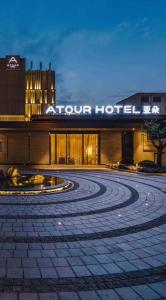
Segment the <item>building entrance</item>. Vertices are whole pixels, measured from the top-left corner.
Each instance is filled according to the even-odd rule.
[[[55,155],[55,160],[57,164],[61,164],[82,165],[80,164],[94,165],[98,164],[98,134],[79,134],[81,133],[62,134],[60,133],[55,135],[55,150],[56,148]]]

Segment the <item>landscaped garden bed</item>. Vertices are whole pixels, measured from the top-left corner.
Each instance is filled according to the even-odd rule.
[[[166,167],[160,167],[155,163],[153,161],[147,160],[143,160],[145,161],[140,161],[139,163],[131,164],[126,164],[122,162],[113,163],[109,163],[106,165],[107,167],[112,169],[115,170],[138,172],[151,173],[166,173]]]

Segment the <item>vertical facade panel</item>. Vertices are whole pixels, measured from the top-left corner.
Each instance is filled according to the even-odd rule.
[[[50,162],[50,150],[49,146],[50,144],[49,137],[49,133],[45,133],[37,132],[35,133],[31,133],[30,138],[30,163],[33,164],[49,164]]]
[[[28,161],[28,134],[26,133],[9,133],[8,136],[8,152],[7,154],[8,158],[7,162],[13,164],[26,164]]]

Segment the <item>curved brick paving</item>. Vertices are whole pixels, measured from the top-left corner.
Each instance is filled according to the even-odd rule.
[[[9,300],[22,299],[38,300],[75,299],[85,300],[102,299],[166,299],[166,293],[166,213],[166,182],[165,177],[140,175],[107,171],[78,171],[41,171],[46,174],[57,174],[74,182],[74,186],[71,190],[56,194],[32,196],[0,196],[0,283],[1,299]]]

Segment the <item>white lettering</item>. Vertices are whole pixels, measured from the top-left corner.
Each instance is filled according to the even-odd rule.
[[[132,106],[130,105],[125,105],[124,108],[124,113],[128,113],[131,114],[132,112]]]
[[[82,113],[83,107],[81,106],[74,106],[74,111],[77,115],[78,114]]]
[[[125,114],[159,114],[160,112],[160,107],[155,105],[154,106],[150,106],[150,105],[144,106],[139,110],[135,107],[137,106],[127,105],[105,105],[107,106],[103,105],[99,106],[97,104],[94,108],[94,113],[97,114],[101,113],[102,114],[107,114],[107,115],[124,113]],[[50,105],[46,110],[46,114],[69,114],[67,115],[74,114],[92,114],[93,110],[92,106],[88,105],[76,106],[78,105],[72,106],[73,105],[61,106],[56,106]]]
[[[104,105],[100,106],[97,105],[95,108],[95,112],[96,114],[100,113],[104,114],[104,107],[105,109]]]
[[[134,105],[132,108],[132,113],[135,114],[140,114],[140,111],[136,111],[136,107]]]
[[[88,105],[87,106],[83,106],[83,114],[91,114],[92,110],[92,107]]]
[[[73,107],[69,105],[65,107],[65,113],[68,114],[72,114],[74,111]]]
[[[124,108],[123,107],[122,105],[115,105],[114,107],[117,111],[117,113],[120,113],[120,109]]]
[[[114,107],[110,105],[109,105],[105,107],[105,110],[106,114],[112,114],[114,110]]]
[[[151,106],[143,106],[143,114],[150,114],[151,112]]]
[[[161,113],[160,112],[160,110],[159,106],[152,106],[152,113],[157,114]]]
[[[53,106],[49,106],[46,111],[46,114],[56,114],[56,111],[54,107]]]
[[[64,106],[56,106],[56,110],[58,110],[58,113],[61,114],[63,112]]]

